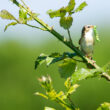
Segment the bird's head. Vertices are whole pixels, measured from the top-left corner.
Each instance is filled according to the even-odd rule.
[[[82,30],[82,34],[83,33],[91,32],[92,34],[94,26],[92,25],[85,25]]]

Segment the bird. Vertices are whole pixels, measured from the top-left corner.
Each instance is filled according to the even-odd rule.
[[[94,34],[94,30],[93,32],[94,26],[95,25],[85,25],[82,29],[81,37],[79,41],[80,48],[83,54],[87,57],[92,60],[93,53],[94,41],[94,36],[93,38]]]

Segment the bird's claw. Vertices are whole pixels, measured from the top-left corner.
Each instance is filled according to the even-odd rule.
[[[97,62],[93,60],[92,57],[88,57],[88,56],[85,57],[89,58],[90,60],[88,60],[88,63],[90,63],[92,61],[92,63],[94,65]],[[90,60],[92,60],[90,61]]]

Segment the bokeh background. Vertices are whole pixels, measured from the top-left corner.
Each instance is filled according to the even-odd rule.
[[[44,53],[48,54],[54,52],[58,52],[62,53],[65,51],[72,51],[58,41],[54,36],[49,34],[49,33],[27,27],[23,25],[18,25],[14,27],[10,27],[4,34],[3,30],[5,26],[10,21],[0,19],[0,110],[43,110],[45,106],[55,107],[58,110],[63,110],[59,105],[54,102],[48,101],[39,96],[35,96],[34,94],[36,91],[43,92],[45,91],[41,88],[37,79],[39,77],[42,75],[50,74],[53,80],[53,84],[57,91],[64,90],[63,84],[65,79],[61,79],[58,73],[57,64],[52,65],[48,68],[43,65],[36,70],[34,70],[34,64],[35,60],[40,53]],[[74,22],[71,31],[73,41],[78,45],[77,43],[80,37],[82,27],[86,24],[94,24],[98,26],[98,31],[100,35],[101,43],[96,43],[94,51],[94,58],[100,66],[102,66],[110,61],[110,10],[110,0],[87,0],[88,6],[80,13],[74,15]],[[110,83],[103,79],[93,78],[95,79],[90,79],[80,82],[80,86],[74,94],[72,98],[77,106],[82,110],[94,110],[102,103],[106,101],[110,102]],[[57,9],[67,4],[68,0],[25,0],[32,10],[40,13],[40,18],[60,32],[65,36],[68,34],[60,27],[58,22],[59,18],[50,19],[46,13],[47,10],[52,9]],[[5,9],[13,14],[18,18],[18,8],[14,5],[8,0],[1,0],[0,5],[0,10]],[[76,0],[78,6],[83,0]],[[38,25],[35,21],[31,24]]]

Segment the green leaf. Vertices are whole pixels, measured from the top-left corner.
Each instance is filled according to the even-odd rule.
[[[20,23],[25,23],[23,24],[27,23],[27,12],[24,8],[20,8],[19,13],[19,19]]]
[[[17,22],[13,22],[8,24],[5,26],[4,32],[5,31],[6,31],[9,26],[14,26],[18,23]]]
[[[38,13],[32,13],[33,18],[34,17],[36,17],[40,14]]]
[[[81,110],[79,108],[75,108],[75,110]]]
[[[55,58],[49,57],[48,57],[47,56],[46,61],[47,66],[49,66],[53,60]]]
[[[47,55],[46,55],[42,53],[43,54],[39,54],[41,55],[36,59],[35,64],[35,69],[37,69],[38,65],[39,65],[45,62],[45,61],[47,57]]]
[[[75,6],[75,0],[70,0],[67,7],[65,7],[65,8],[67,12],[71,12],[74,8]]]
[[[72,75],[75,71],[76,67],[76,62],[72,59],[68,58],[63,60],[65,61],[61,64],[59,64],[59,72],[61,76],[61,77],[66,78]]]
[[[36,17],[40,14],[36,13],[32,13],[32,16],[28,17],[27,20],[27,21],[31,21],[34,20],[33,17]]]
[[[56,110],[54,108],[46,107],[45,106],[44,110]]]
[[[106,102],[105,102],[102,104],[101,105],[97,110],[110,110],[110,103]]]
[[[34,94],[37,95],[41,96],[46,99],[47,99],[49,98],[45,95],[41,93],[37,92]]]
[[[67,95],[69,95],[76,91],[76,89],[80,86],[77,84],[73,84],[75,85],[72,85],[69,89],[67,93]]]
[[[61,55],[58,53],[53,53],[47,57],[46,60],[47,66],[49,66],[49,65],[57,62],[63,59],[62,55]]]
[[[70,108],[66,107],[65,110],[73,110]]]
[[[77,55],[74,53],[64,52],[62,55],[58,53],[53,53],[50,55],[48,60],[46,59],[48,61],[47,66],[49,66],[49,65],[57,62],[62,60],[66,58],[71,58]]]
[[[97,41],[99,42],[100,41],[97,29],[96,28],[98,27],[94,26],[94,30],[93,28],[94,32],[94,34],[96,38]]]
[[[62,100],[66,99],[67,98],[63,91],[61,91],[55,96],[58,98]]]
[[[90,70],[82,68],[78,70],[72,75],[71,81],[73,85],[74,84],[81,80],[83,80],[89,78],[95,77],[99,75],[102,71],[102,69],[92,69]]]
[[[52,90],[51,91],[47,93],[49,97],[51,100],[55,100],[57,95],[56,91],[54,89]]]
[[[54,10],[49,10],[48,9],[47,14],[49,14],[50,18],[58,17],[62,17],[66,15],[66,11],[64,7],[61,8],[61,9],[53,11]]]
[[[83,10],[87,5],[87,4],[88,3],[84,2],[82,3],[76,8],[74,12],[79,12]]]
[[[103,76],[110,77],[110,63],[109,63],[105,65],[101,68],[103,69],[102,76],[105,75]]]
[[[62,60],[69,57],[70,58],[74,57],[75,55],[76,57],[76,53],[74,53],[64,52],[62,55],[58,53],[53,53],[50,55],[41,54],[36,60],[35,63],[35,69],[37,69],[38,65],[42,64],[42,63],[46,62],[47,67],[48,66],[52,64]]]
[[[67,78],[64,84],[67,89],[69,89],[71,86],[71,78],[69,78],[71,77]]]
[[[106,72],[109,76],[110,74],[110,63],[109,63],[105,65],[104,65],[102,69],[105,71],[103,72]]]
[[[16,20],[16,18],[10,13],[6,10],[2,10],[0,13],[0,17],[3,19],[12,20]]]
[[[73,20],[74,19],[70,16],[66,17],[61,17],[60,20],[60,26],[64,28],[65,29],[69,29],[71,27]]]
[[[42,63],[46,62],[47,66],[49,66],[49,65],[58,61],[62,59],[60,57],[62,56],[58,53],[53,53],[50,55],[41,54],[36,60],[35,63],[35,69],[37,69],[38,65],[42,64]]]

